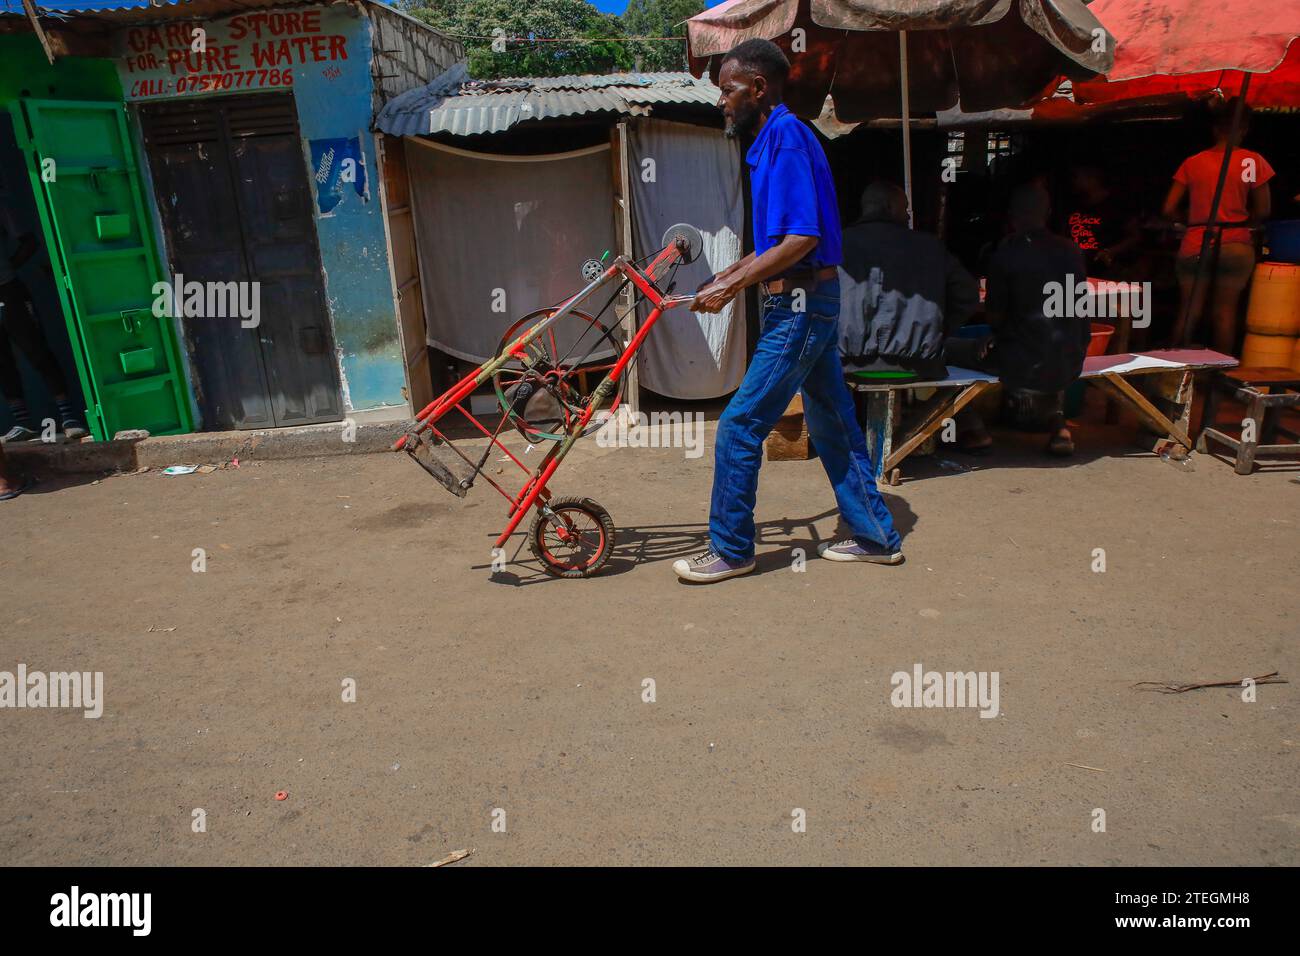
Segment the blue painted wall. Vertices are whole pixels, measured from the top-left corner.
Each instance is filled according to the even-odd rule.
[[[327,33],[347,36],[347,60],[296,66],[294,89],[302,135],[306,141],[355,137],[360,139],[367,195],[364,199],[351,188],[342,189],[342,200],[326,215],[317,208],[317,228],[336,345],[341,354],[341,379],[348,408],[361,410],[404,403],[405,374],[391,284],[382,211],[378,193],[379,166],[371,132],[371,23],[354,7],[339,5],[322,10],[322,27]],[[305,161],[311,166],[305,143]]]
[[[317,196],[316,221],[326,294],[339,361],[341,387],[348,411],[404,404],[405,367],[402,356],[378,186],[379,168],[370,126],[372,105],[372,25],[357,5],[334,2],[289,10],[272,9],[201,21],[183,21],[119,31],[117,64],[127,102],[284,89],[291,70],[305,165]],[[365,181],[363,190],[337,181],[347,140],[356,145],[357,182]],[[190,30],[198,25],[206,31],[206,54],[190,54]],[[313,142],[321,152],[322,141],[335,141],[326,163],[313,163]]]

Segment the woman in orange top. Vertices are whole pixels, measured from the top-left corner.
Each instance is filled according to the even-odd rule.
[[[1174,345],[1181,345],[1189,320],[1193,331],[1198,328],[1211,282],[1215,288],[1211,303],[1213,345],[1216,351],[1231,355],[1236,347],[1238,303],[1253,273],[1255,254],[1251,228],[1267,219],[1270,213],[1270,191],[1267,184],[1275,172],[1262,154],[1240,147],[1240,139],[1248,127],[1250,109],[1244,107],[1241,126],[1233,149],[1215,221],[1241,224],[1223,228],[1219,257],[1213,274],[1203,275],[1195,300],[1188,309],[1210,208],[1230,136],[1235,97],[1220,104],[1212,116],[1213,146],[1186,159],[1178,169],[1162,209],[1166,219],[1176,219],[1186,197],[1188,204],[1188,228],[1180,246],[1176,267],[1181,294],[1181,309],[1173,332]]]

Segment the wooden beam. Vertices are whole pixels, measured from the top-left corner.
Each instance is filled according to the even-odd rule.
[[[22,0],[24,10],[43,49],[50,64],[54,64],[56,58],[50,42],[42,26],[33,0]]]
[[[905,442],[891,454],[882,469],[882,475],[886,475],[898,465],[940,427],[946,418],[955,416],[965,406],[998,383],[985,381],[977,381],[966,387],[953,399],[936,407],[912,433]]]
[[[1099,384],[1105,384],[1117,394],[1128,401],[1141,415],[1157,428],[1164,429],[1167,434],[1190,451],[1194,448],[1191,439],[1181,427],[1170,420],[1118,373],[1108,372],[1097,378],[1088,379]]]
[[[616,199],[616,210],[620,223],[620,253],[629,261],[634,261],[632,231],[632,219],[629,164],[628,124],[626,120],[617,123],[615,132],[618,161],[618,195]],[[624,405],[633,415],[639,412],[639,384],[638,363],[634,361],[626,366]],[[636,333],[638,318],[634,305],[636,294],[634,287],[629,284],[624,294],[626,315],[624,320],[625,344],[631,341]]]

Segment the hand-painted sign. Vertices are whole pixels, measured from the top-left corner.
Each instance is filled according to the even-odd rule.
[[[118,32],[120,51],[118,68],[127,101],[196,94],[293,87],[295,71],[317,66],[338,76],[340,63],[349,59],[348,42],[349,21],[338,19],[335,10],[308,9],[279,13],[263,12],[239,15],[222,19],[136,27]]]
[[[313,176],[318,207],[322,215],[330,215],[343,199],[349,185],[363,201],[367,199],[364,155],[360,137],[319,139],[309,141]]]

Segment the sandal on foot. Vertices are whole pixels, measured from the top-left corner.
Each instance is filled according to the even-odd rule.
[[[15,489],[9,492],[0,493],[0,501],[10,500],[16,498],[29,489],[36,483],[36,479],[31,476],[26,476],[18,485]]]
[[[1075,446],[1071,436],[1057,434],[1052,436],[1047,447],[1047,452],[1053,456],[1062,457],[1067,457],[1073,455],[1075,450]]]

